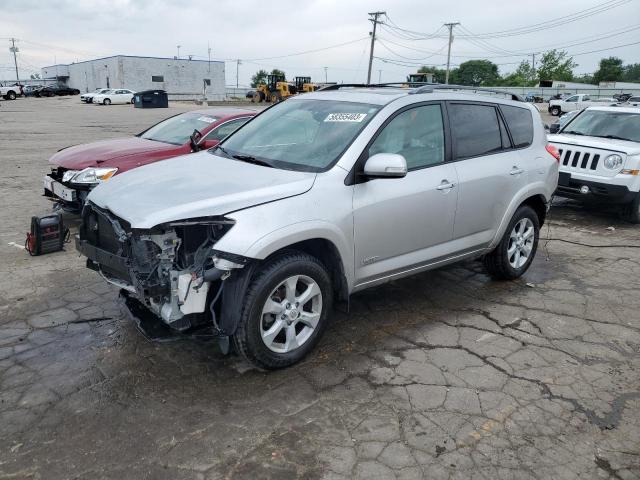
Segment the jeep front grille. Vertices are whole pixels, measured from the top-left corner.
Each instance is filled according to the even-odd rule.
[[[613,154],[618,154],[622,156],[624,163],[625,155],[618,152],[578,145],[560,144],[552,143],[558,149],[560,156],[560,171],[579,174],[578,173],[596,175],[602,177],[612,177],[616,175],[617,171],[608,169],[604,167],[604,159]]]

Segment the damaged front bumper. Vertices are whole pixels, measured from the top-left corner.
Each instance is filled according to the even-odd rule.
[[[198,219],[174,223],[150,230],[135,230],[106,210],[87,204],[83,210],[80,232],[76,237],[76,249],[87,258],[87,267],[97,271],[106,280],[127,292],[128,296],[135,298],[158,318],[171,328],[182,331],[203,323],[211,322],[220,335],[227,336],[233,334],[238,319],[234,312],[239,308],[230,308],[229,303],[238,296],[237,285],[243,285],[246,289],[246,282],[239,282],[251,260],[214,250],[215,242],[234,224],[226,219]],[[221,297],[221,302],[216,307],[216,302]],[[219,314],[222,321],[216,321]]]

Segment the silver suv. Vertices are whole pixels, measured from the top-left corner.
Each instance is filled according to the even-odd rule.
[[[214,149],[137,168],[96,187],[87,198],[76,246],[88,258],[87,265],[120,288],[136,312],[147,310],[173,328],[182,331],[209,324],[224,346],[231,340],[237,351],[258,367],[270,369],[292,365],[312,349],[325,329],[334,300],[346,300],[352,293],[396,279],[463,260],[483,257],[488,273],[496,279],[516,279],[528,269],[535,255],[541,226],[558,179],[557,151],[548,145],[538,110],[524,102],[436,86],[408,88],[335,86],[326,90],[291,98],[268,109],[243,126]]]

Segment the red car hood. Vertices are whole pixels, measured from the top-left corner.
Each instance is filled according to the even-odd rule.
[[[87,144],[72,146],[59,151],[50,158],[49,163],[69,169],[78,170],[90,167],[100,166],[105,167],[111,166],[118,167],[121,160],[133,160],[126,157],[139,156],[136,160],[142,164],[147,163],[146,153],[157,159],[158,155],[165,151],[170,155],[182,146],[175,145],[134,137],[104,140]]]

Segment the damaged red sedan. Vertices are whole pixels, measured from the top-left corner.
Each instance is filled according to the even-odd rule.
[[[211,148],[250,119],[256,112],[251,110],[227,107],[191,111],[176,115],[165,120],[132,137],[106,140],[63,148],[50,158],[49,163],[53,165],[52,172],[44,176],[44,195],[66,211],[79,212],[89,192],[97,185],[116,175],[140,166],[193,152]]]

